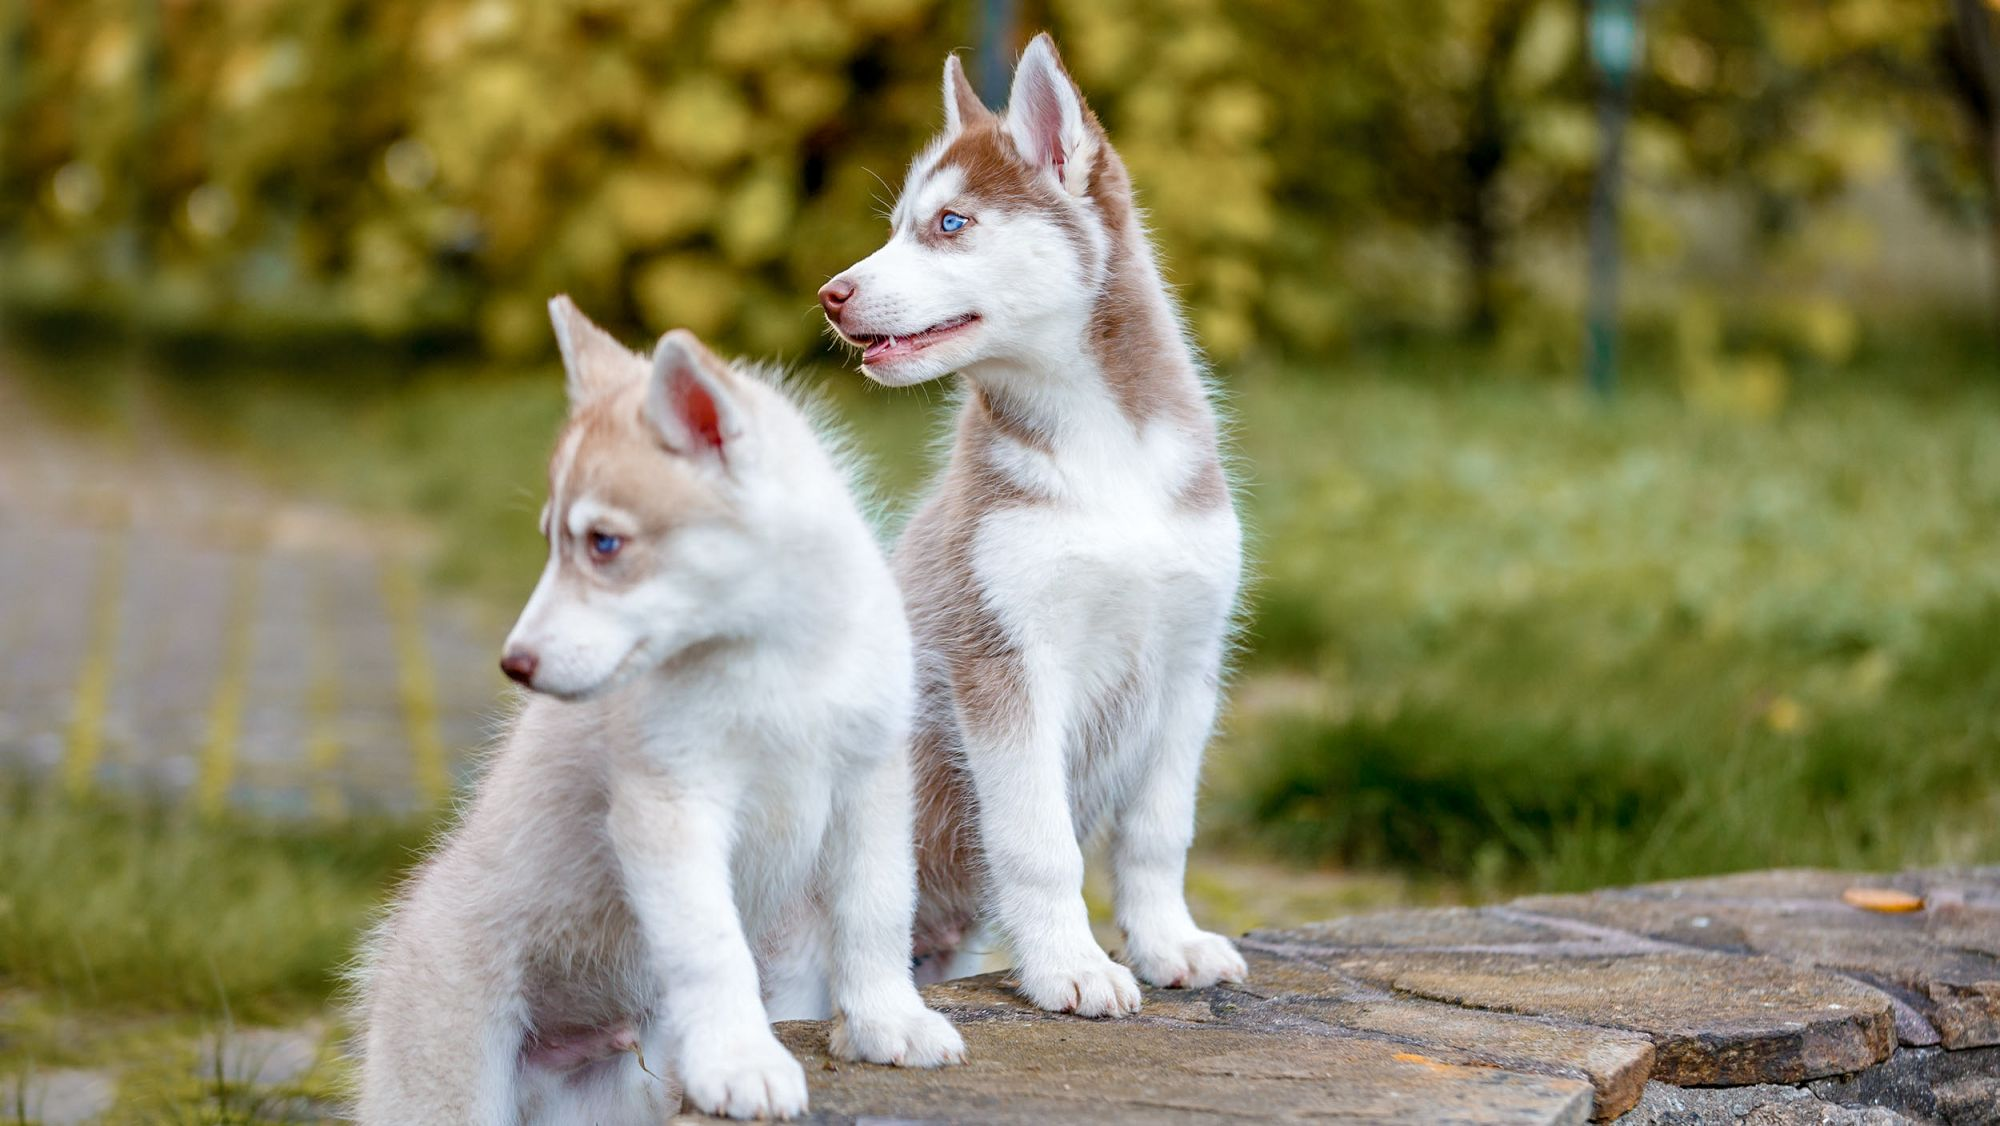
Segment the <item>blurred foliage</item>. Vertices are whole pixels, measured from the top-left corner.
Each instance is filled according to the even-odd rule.
[[[973,40],[976,4],[941,0],[258,0],[246,3],[0,0],[0,262],[11,301],[128,314],[177,328],[358,327],[385,337],[471,332],[501,356],[546,352],[540,302],[563,289],[603,316],[653,330],[680,323],[744,351],[791,354],[815,339],[812,290],[880,240],[882,199],[937,119],[938,61]],[[1045,0],[1023,4],[1018,34],[1049,25],[1133,169],[1203,343],[1224,360],[1263,344],[1310,356],[1380,326],[1471,326],[1522,354],[1567,364],[1579,281],[1574,241],[1596,154],[1595,92],[1577,0]],[[1859,338],[1855,309],[1874,299],[1839,280],[1880,255],[1885,236],[1853,191],[1894,178],[1916,184],[1950,221],[1977,222],[1989,197],[1990,96],[1966,77],[1948,6],[1928,0],[1673,0],[1650,5],[1632,138],[1626,236],[1636,274],[1663,280],[1665,297],[1635,286],[1633,305],[1676,320],[1688,295],[1776,327],[1776,359],[1843,360]],[[1751,278],[1720,275],[1700,244],[1720,226]],[[1721,337],[1694,379],[1737,370],[1744,359]]]

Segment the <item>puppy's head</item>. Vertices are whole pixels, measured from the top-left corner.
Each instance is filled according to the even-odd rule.
[[[729,630],[738,577],[758,559],[735,500],[742,477],[757,455],[743,380],[685,329],[666,333],[650,358],[630,352],[586,317],[564,296],[549,305],[567,374],[570,411],[550,462],[549,497],[540,521],[550,552],[541,578],[505,644],[502,670],[528,688],[566,699],[582,699],[611,689],[695,644]]]
[[[1129,185],[1100,125],[1066,72],[1048,35],[1034,38],[1016,68],[1007,112],[996,116],[973,93],[955,56],[946,59],[943,88],[946,129],[913,163],[891,218],[890,238],[878,251],[829,280],[818,295],[830,325],[843,340],[862,349],[863,373],[886,385],[906,385],[938,377],[986,360],[1061,360],[1060,349],[1073,349],[1106,265],[1107,200],[1129,207]]]

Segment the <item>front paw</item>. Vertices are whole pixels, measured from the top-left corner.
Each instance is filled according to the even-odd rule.
[[[758,1028],[754,1034],[700,1040],[700,1033],[682,1061],[682,1079],[686,1102],[704,1113],[740,1119],[768,1118],[789,1119],[807,1110],[807,1088],[803,1068],[765,1028]]]
[[[1097,950],[1094,959],[1083,959],[1080,964],[1048,969],[1024,966],[1019,969],[1020,992],[1035,1005],[1047,1011],[1072,1013],[1084,1017],[1120,1017],[1138,1012],[1143,1002],[1138,985],[1131,972]]]
[[[1161,943],[1143,943],[1134,937],[1126,957],[1140,977],[1149,983],[1163,988],[1204,988],[1220,982],[1243,982],[1247,977],[1247,965],[1230,941],[1222,936],[1197,930]]]
[[[903,1067],[930,1068],[965,1062],[965,1046],[959,1033],[944,1016],[915,1003],[910,1009],[881,1015],[840,1015],[831,1032],[831,1052],[842,1058]]]

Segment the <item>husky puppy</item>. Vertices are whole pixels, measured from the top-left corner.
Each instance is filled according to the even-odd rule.
[[[406,887],[373,938],[358,976],[363,1039],[358,1115],[363,1123],[658,1123],[677,1108],[676,1080],[695,1109],[738,1117],[790,1117],[807,1109],[805,1074],[770,1031],[770,1020],[836,1014],[832,1049],[846,1058],[926,1068],[963,1059],[960,1035],[917,995],[908,960],[914,895],[908,731],[913,704],[911,646],[901,597],[838,460],[780,386],[718,360],[687,331],[668,332],[650,360],[626,350],[560,297],[550,306],[568,377],[570,415],[556,445],[542,527],[551,549],[540,581],[506,643],[503,670],[532,691],[458,823]]]
[[[1094,942],[1084,901],[1081,842],[1108,824],[1118,918],[1130,967],[1154,985],[1195,987],[1245,978],[1246,965],[1227,939],[1197,928],[1182,892],[1201,758],[1215,718],[1241,565],[1240,533],[1219,451],[1218,426],[1196,358],[1157,268],[1125,168],[1044,34],[1031,42],[1018,66],[1004,117],[981,105],[954,57],[944,63],[945,132],[915,159],[892,215],[889,242],[827,283],[819,297],[834,330],[862,351],[863,372],[881,384],[903,386],[960,373],[963,393],[948,463],[902,537],[896,559],[919,649],[917,958],[947,963],[978,922],[992,923],[1011,948],[1022,993],[1041,1008],[1097,1016],[1131,1014],[1142,1001],[1133,976]]]

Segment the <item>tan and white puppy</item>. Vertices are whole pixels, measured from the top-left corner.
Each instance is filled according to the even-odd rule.
[[[696,1109],[739,1117],[791,1117],[808,1105],[803,1070],[770,1031],[771,1020],[835,1014],[834,1051],[847,1058],[918,1067],[960,1061],[964,1044],[947,1020],[923,1007],[909,969],[913,890],[908,733],[913,696],[910,640],[900,593],[850,489],[848,471],[783,389],[755,372],[721,363],[686,331],[667,333],[649,360],[624,349],[560,297],[550,305],[568,374],[571,413],[557,443],[542,526],[551,550],[541,579],[505,646],[504,670],[532,690],[463,814],[376,930],[358,976],[363,1051],[358,1112],[362,1123],[657,1123],[676,1108],[675,1081]]]
[[[1243,980],[1246,965],[1227,939],[1196,927],[1182,888],[1201,758],[1215,718],[1241,571],[1240,534],[1219,449],[1218,426],[1196,356],[1156,266],[1124,166],[1043,34],[1020,59],[1004,117],[982,106],[953,57],[944,69],[945,131],[912,163],[885,246],[828,282],[819,295],[834,330],[862,349],[863,372],[882,384],[907,385],[959,372],[964,392],[948,464],[904,534],[896,558],[919,648],[917,958],[938,977],[977,923],[994,924],[1011,949],[1023,993],[1040,1007],[1095,1016],[1133,1013],[1141,1003],[1134,977],[1095,943],[1082,896],[1084,840],[1108,825],[1118,919],[1131,969],[1161,987]]]

